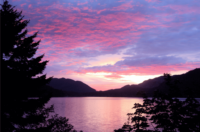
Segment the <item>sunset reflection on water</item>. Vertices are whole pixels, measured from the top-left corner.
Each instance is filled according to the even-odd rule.
[[[69,123],[74,126],[74,129],[79,131],[83,129],[83,132],[114,132],[115,129],[119,129],[120,128],[126,123],[128,118],[127,114],[130,113],[134,113],[136,109],[131,109],[133,108],[135,103],[139,103],[142,104],[143,102],[143,98],[132,97],[60,97],[56,98],[51,98],[47,105],[48,106],[54,103],[55,113],[65,117],[69,119]],[[148,121],[151,129],[155,126]],[[186,99],[184,98],[178,98],[182,101]],[[198,101],[200,101],[200,98],[197,98]]]
[[[48,105],[53,104],[54,104],[55,112],[56,113],[69,119],[69,123],[73,125],[75,129],[79,131],[83,129],[83,132],[93,132],[91,131],[100,132],[112,132],[116,129],[118,129],[123,126],[124,123],[127,122],[127,118],[128,118],[127,114],[130,113],[134,113],[135,109],[132,109],[135,103],[143,103],[143,98],[139,98],[119,97],[62,97],[58,98],[52,98],[48,104]]]

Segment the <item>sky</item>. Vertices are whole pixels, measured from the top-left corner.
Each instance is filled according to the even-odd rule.
[[[172,75],[178,75],[200,67],[200,0],[9,0],[9,3],[14,6],[18,11],[22,11],[24,18],[30,21],[27,27],[28,31],[27,36],[33,35],[35,32],[39,31],[35,41],[41,40],[39,47],[35,56],[45,54],[43,61],[48,60],[49,61],[43,73],[48,77],[61,78],[69,78],[77,81],[81,81],[98,91],[102,91],[110,89],[120,88],[125,85],[137,84],[149,79],[161,76],[165,73],[169,73]]]

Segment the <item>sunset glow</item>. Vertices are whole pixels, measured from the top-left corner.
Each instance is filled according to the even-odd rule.
[[[161,76],[165,73],[169,73],[173,75],[177,74],[181,74],[193,69],[200,67],[200,0],[168,0],[164,1],[158,0],[112,0],[108,1],[96,0],[32,0],[9,0],[10,3],[25,16],[24,19],[31,20],[27,27],[28,31],[28,35],[32,35],[36,32],[39,31],[35,41],[41,40],[38,50],[35,56],[45,54],[43,60],[49,60],[44,73],[49,77],[59,78],[63,77],[81,81],[98,91],[119,88],[125,85],[137,84],[149,79]]]

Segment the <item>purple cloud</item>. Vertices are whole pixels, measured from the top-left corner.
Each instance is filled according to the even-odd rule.
[[[86,75],[87,72],[108,72],[112,74],[104,77],[118,79],[122,77],[121,75],[131,75],[135,74],[148,75],[162,74],[169,71],[189,70],[194,68],[199,67],[200,45],[200,11],[200,0],[167,0],[163,1],[159,0],[117,0],[101,1],[83,0],[79,1],[75,0],[51,0],[45,1],[39,0],[35,1],[29,0],[13,0],[9,2],[25,15],[24,19],[31,19],[27,28],[29,32],[28,35],[33,35],[36,31],[40,31],[36,40],[42,39],[36,56],[45,53],[44,60],[49,60],[47,67],[46,72],[57,75],[56,72],[60,72],[60,76],[66,77],[66,73],[72,73],[76,75],[82,74]],[[114,59],[109,59],[110,63],[105,61],[104,56],[118,56]],[[100,62],[92,64],[96,58]]]

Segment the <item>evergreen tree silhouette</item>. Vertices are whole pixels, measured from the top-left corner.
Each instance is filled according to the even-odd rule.
[[[187,100],[182,101],[177,98],[178,97],[176,96],[181,97],[180,91],[177,84],[180,82],[177,80],[172,80],[170,74],[164,74],[165,79],[166,83],[169,87],[169,92],[167,93],[161,93],[160,91],[156,90],[152,99],[148,98],[145,94],[143,96],[144,100],[143,104],[135,103],[133,108],[137,109],[136,110],[135,113],[130,113],[128,114],[135,115],[132,119],[132,125],[133,126],[129,125],[129,128],[133,128],[134,131],[139,132],[160,132],[158,131],[167,132],[178,132],[176,131],[183,132],[199,132],[200,130],[200,104],[194,97],[190,91],[187,91],[188,95],[186,99]],[[121,132],[126,130],[120,129],[114,131],[117,132]],[[151,125],[148,124],[151,123],[152,129],[147,128]]]
[[[38,31],[33,36],[26,37],[28,30],[24,28],[26,27],[30,20],[23,20],[22,12],[23,11],[19,12],[5,0],[1,6],[0,12],[1,14],[1,63],[2,91],[1,95],[2,103],[1,101],[2,108],[1,112],[2,128],[1,128],[3,132],[24,131],[56,131],[73,131],[73,126],[67,123],[69,121],[64,117],[58,117],[58,115],[55,115],[49,118],[49,114],[54,111],[53,104],[49,107],[43,107],[50,99],[51,95],[43,90],[43,86],[44,86],[50,81],[52,77],[46,79],[46,74],[42,74],[48,61],[42,61],[44,54],[37,57],[34,57],[39,45],[40,41],[36,42],[35,43],[33,39],[37,36]],[[39,97],[35,99],[30,99],[29,97]],[[39,74],[41,76],[35,76]]]

